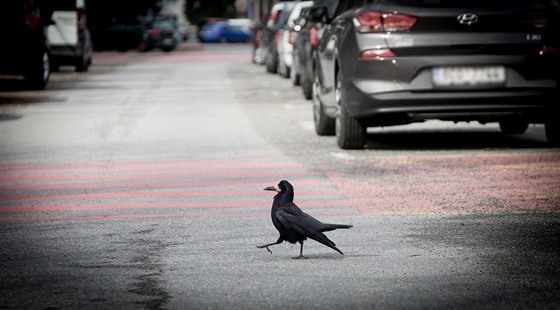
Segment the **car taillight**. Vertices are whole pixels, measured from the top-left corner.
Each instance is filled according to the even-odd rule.
[[[539,55],[546,55],[557,54],[560,52],[557,47],[545,46],[544,46],[538,51]]]
[[[385,60],[383,59],[388,58],[395,57],[396,56],[392,50],[387,48],[383,48],[385,49],[374,49],[362,51],[360,54],[360,58],[366,59]]]
[[[278,12],[272,12],[268,19],[267,24],[269,27],[275,24],[277,16],[278,16]]]
[[[159,29],[153,28],[155,29],[150,29],[147,31],[148,35],[153,36],[159,36],[161,34],[161,30]]]
[[[354,20],[354,24],[358,32],[363,33],[388,32],[408,31],[416,22],[417,18],[412,16],[391,13],[387,13],[376,11],[364,11],[355,16]]]
[[[78,35],[82,35],[85,33],[87,25],[86,24],[86,13],[84,9],[77,9],[78,27],[77,32],[78,30]]]
[[[554,20],[558,19],[558,15],[560,12],[560,6],[555,6],[550,8],[545,11],[533,12],[528,13],[522,20],[523,24],[537,28],[541,28],[546,27],[550,20]]]
[[[317,27],[314,25],[310,30],[310,36],[309,41],[311,46],[317,46],[319,42],[318,31]]]
[[[32,10],[30,6],[28,4],[24,4],[23,7],[24,12],[25,16],[25,23],[26,27],[30,30],[34,30],[38,29],[40,22],[40,17],[38,13]]]

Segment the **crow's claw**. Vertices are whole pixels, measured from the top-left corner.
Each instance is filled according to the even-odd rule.
[[[269,248],[268,246],[257,246],[257,248],[261,249],[262,248],[266,248],[267,251],[272,254],[272,252]]]

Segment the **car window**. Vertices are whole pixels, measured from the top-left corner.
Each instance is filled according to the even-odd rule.
[[[514,5],[533,5],[537,4],[558,5],[558,1],[554,0],[506,0],[508,1],[500,0],[369,0],[368,3],[391,4],[397,4],[411,6],[436,7],[500,7],[505,5],[509,6]]]

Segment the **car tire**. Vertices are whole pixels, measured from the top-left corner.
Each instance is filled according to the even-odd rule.
[[[277,73],[278,63],[278,56],[273,54],[268,54],[266,58],[266,69],[268,73],[275,74]]]
[[[310,100],[313,98],[313,84],[312,80],[304,70],[303,74],[301,76],[301,83],[303,94],[305,98],[305,99]]]
[[[505,120],[499,122],[500,130],[501,128],[502,133],[510,135],[515,134],[521,134],[525,132],[528,128],[528,122],[520,120]]]
[[[560,124],[556,121],[547,121],[545,124],[545,132],[547,139],[548,143],[553,146],[560,146]]]
[[[299,67],[298,62],[296,57],[294,57],[294,60],[293,65],[290,71],[290,75],[289,76],[294,86],[299,86],[300,84],[300,80]]]
[[[174,50],[175,48],[175,44],[170,44],[172,45],[166,45],[162,46],[162,51],[166,52],[170,52]]]
[[[332,118],[325,114],[323,105],[319,97],[319,87],[318,76],[313,84],[313,113],[314,125],[316,133],[321,136],[331,136],[335,134],[335,122],[334,118]]]
[[[284,78],[289,78],[290,76],[290,68],[281,60],[279,60],[278,63],[278,67],[277,71],[280,76]]]
[[[90,61],[86,55],[84,55],[79,59],[77,60],[75,68],[76,72],[85,72],[87,71],[89,67]]]
[[[344,101],[344,97],[342,85],[343,81],[343,76],[340,70],[337,75],[335,91],[335,99],[338,106],[335,123],[335,130],[338,146],[342,149],[363,149],[365,145],[367,136],[366,135],[366,128],[359,123],[358,120],[350,116],[347,110],[347,107]]]
[[[37,56],[32,60],[24,77],[29,88],[33,90],[43,90],[48,82],[50,75],[50,59],[48,51],[45,49],[41,53],[37,53]]]

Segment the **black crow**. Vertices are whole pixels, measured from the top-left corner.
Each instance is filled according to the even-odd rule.
[[[294,259],[304,258],[303,253],[303,243],[308,237],[333,249],[343,255],[333,242],[326,237],[323,232],[342,228],[347,229],[353,227],[352,225],[332,224],[323,223],[302,211],[293,201],[294,195],[293,187],[287,180],[281,180],[277,186],[270,186],[263,189],[265,190],[278,192],[273,201],[271,213],[272,221],[274,225],[281,235],[276,242],[256,247],[258,248],[265,248],[272,253],[268,247],[274,245],[287,241],[293,244],[297,242],[301,243],[300,254]]]

